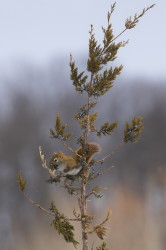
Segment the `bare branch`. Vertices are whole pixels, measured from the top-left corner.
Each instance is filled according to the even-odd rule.
[[[80,158],[83,158],[83,156],[79,155],[77,152],[77,150],[75,150],[72,148],[62,140],[63,141],[61,141],[63,145],[67,148],[68,148],[68,150],[72,152]]]
[[[120,32],[115,38],[113,38],[111,42],[113,42],[124,33],[127,29],[126,27],[125,29]]]
[[[112,170],[115,166],[111,166],[111,167],[107,169],[104,171],[98,173],[94,176],[91,177],[90,180],[93,180],[100,176],[105,174]]]
[[[124,141],[122,141],[122,142],[118,144],[116,148],[110,153],[104,157],[100,160],[98,160],[94,163],[99,163],[103,164],[104,161],[108,158],[112,156],[124,145]]]
[[[39,204],[31,199],[24,191],[23,193],[25,198],[32,204],[41,210],[48,214],[52,216],[54,216],[56,215],[52,212],[44,208]]]
[[[61,139],[62,144],[67,148],[68,148],[68,150],[76,154],[78,153],[66,143],[62,140]]]
[[[56,216],[56,214],[48,210],[43,207],[38,203],[34,201],[24,192],[23,191],[24,196],[30,203],[46,213],[52,216]],[[81,221],[81,219],[79,218],[64,218],[65,221]]]

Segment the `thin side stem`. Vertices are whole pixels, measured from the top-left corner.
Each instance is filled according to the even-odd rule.
[[[111,171],[115,166],[111,166],[111,167],[107,169],[104,171],[98,173],[94,176],[91,178],[89,179],[92,180],[93,180],[100,176],[105,174]],[[94,194],[94,193],[93,192],[93,194]]]
[[[48,214],[52,216],[56,216],[56,214],[55,213],[48,210],[43,207],[36,202],[31,199],[24,191],[23,193],[25,198],[32,204],[41,210]],[[81,218],[64,218],[65,221],[81,221]]]
[[[115,41],[115,40],[123,34],[127,29],[126,27],[122,32],[121,32],[114,38],[113,38],[111,42]]]
[[[123,140],[113,151],[104,157],[100,160],[97,160],[96,163],[102,163],[108,158],[114,155],[124,144]]]
[[[41,210],[48,214],[52,216],[54,216],[56,215],[52,212],[44,208],[36,202],[31,199],[24,191],[23,193],[25,198],[32,204]]]

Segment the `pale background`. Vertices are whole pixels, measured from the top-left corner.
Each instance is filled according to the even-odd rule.
[[[102,39],[101,34],[101,26],[106,24],[106,14],[112,1],[104,0],[87,0],[81,1],[73,0],[69,1],[43,0],[31,0],[27,1],[17,0],[7,0],[5,1],[0,1],[0,65],[1,73],[10,66],[12,70],[16,63],[23,61],[39,65],[47,65],[52,59],[63,56],[68,57],[71,52],[75,55],[87,55],[87,44],[89,36],[88,32],[90,24],[94,24],[95,32],[98,38]],[[156,3],[156,7],[148,12],[141,20],[135,30],[126,32],[121,39],[130,39],[130,43],[125,49],[121,49],[119,55],[119,59],[125,66],[125,70],[124,75],[140,76],[140,74],[153,79],[166,76],[165,65],[166,50],[165,49],[166,40],[165,29],[166,17],[165,13],[166,7],[166,2],[163,0],[151,1],[147,0],[131,1],[124,1],[117,1],[116,13],[113,14],[112,20],[116,34],[120,32],[124,26],[124,22],[126,18],[142,11],[143,8]]]

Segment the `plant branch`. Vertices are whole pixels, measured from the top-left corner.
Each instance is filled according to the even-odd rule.
[[[91,195],[95,195],[99,192],[95,191],[95,189],[91,189],[93,190],[87,195],[86,194],[86,199],[90,197]],[[96,187],[100,190],[107,190],[109,188],[100,187]]]
[[[76,154],[77,154],[75,150],[72,148],[66,143],[62,140],[61,139],[62,144],[67,148],[68,148],[68,150]]]
[[[127,19],[125,24],[126,28],[121,32],[114,38],[113,38],[111,42],[115,41],[115,40],[123,34],[126,30],[134,28],[139,21],[139,20],[147,11],[155,6],[155,4],[154,4],[150,6],[145,9],[145,7],[139,15],[135,14],[134,17],[133,21],[132,22],[131,17]]]
[[[23,193],[25,198],[32,204],[41,210],[48,214],[52,216],[54,216],[56,215],[52,212],[44,208],[39,204],[31,199],[24,191]]]
[[[75,188],[77,187],[70,186],[66,184],[67,185],[61,185],[55,184],[55,186],[68,189],[68,188],[73,190],[78,191],[81,189],[79,188]]]
[[[111,153],[110,153],[101,159],[96,161],[95,163],[101,163],[101,164],[108,158],[112,156],[124,145],[124,141],[123,141],[119,144],[118,145]]]
[[[119,33],[116,37],[111,40],[111,42],[113,42],[124,33],[127,29],[126,27],[124,30]]]
[[[111,167],[107,169],[104,171],[98,173],[94,176],[89,179],[92,180],[93,180],[100,176],[105,174],[111,171],[115,166],[111,166]]]
[[[56,216],[56,214],[55,213],[48,210],[43,207],[38,203],[34,201],[24,192],[23,193],[24,197],[32,204],[41,210],[48,214],[52,216]],[[64,218],[65,221],[81,221],[81,218]]]

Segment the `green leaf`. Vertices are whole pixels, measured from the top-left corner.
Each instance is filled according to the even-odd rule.
[[[135,17],[133,19],[130,15],[130,17],[126,19],[125,25],[126,29],[131,29],[135,27],[139,21],[139,20],[143,15],[144,17],[144,15],[147,11],[155,6],[155,4],[154,4],[150,6],[145,9],[145,7],[139,15],[137,13],[133,16]]]
[[[131,124],[130,125],[127,121],[126,124],[124,131],[124,142],[126,143],[130,141],[132,143],[139,141],[137,139],[141,137],[142,131],[144,127],[142,122],[143,118],[139,116],[140,117],[134,117],[134,119],[133,119]]]
[[[56,219],[52,220],[51,225],[57,230],[59,234],[62,234],[66,242],[73,243],[74,247],[76,247],[79,243],[74,238],[74,232],[73,234],[74,229],[73,225],[71,225],[64,215],[59,212],[55,205],[53,201],[51,203],[50,211],[54,213],[55,213],[55,218]]]
[[[90,96],[94,96],[96,98],[105,94],[111,88],[112,88],[114,80],[115,80],[118,75],[120,75],[121,72],[123,68],[122,64],[121,66],[117,67],[116,66],[113,70],[111,66],[110,69],[106,70],[102,73],[100,74],[96,74],[93,79],[93,82],[91,87],[89,87],[90,91],[89,92]]]
[[[91,25],[91,28],[89,34],[90,32],[89,45],[89,57],[87,63],[87,71],[91,72],[93,74],[99,72],[102,68],[102,62],[101,57],[102,53],[102,49],[100,45],[98,45],[97,40],[95,38],[93,31],[93,25]]]
[[[88,76],[86,75],[84,76],[85,71],[84,73],[84,71],[80,73],[78,73],[78,67],[75,66],[75,62],[72,61],[72,55],[70,55],[70,79],[72,80],[74,87],[75,85],[75,90],[79,92],[79,93],[83,93],[83,92],[85,89],[85,85],[88,78]]]
[[[103,135],[105,136],[109,135],[107,136],[112,136],[113,133],[115,128],[117,128],[118,124],[118,122],[110,123],[106,122],[105,124],[101,126],[100,130],[97,132],[97,136],[99,136],[99,137]]]
[[[106,245],[106,242],[103,242],[101,245],[101,246],[96,247],[96,250],[109,250]]]
[[[78,114],[74,115],[74,118],[77,120],[83,119],[87,113],[87,104],[86,104],[82,106],[79,111]]]
[[[91,132],[97,131],[96,130],[94,124],[95,124],[98,114],[98,112],[97,112],[93,114],[90,114],[89,117],[89,124]],[[82,129],[86,129],[88,121],[87,116],[84,116],[79,122],[80,125]]]
[[[53,129],[50,129],[50,133],[51,137],[58,139],[62,141],[65,141],[71,138],[72,134],[73,133],[65,133],[65,130],[67,126],[67,124],[62,124],[61,119],[59,114],[58,113],[56,117],[55,128],[55,133]]]

